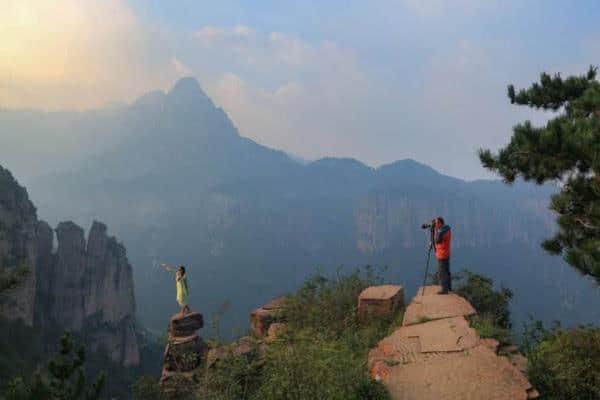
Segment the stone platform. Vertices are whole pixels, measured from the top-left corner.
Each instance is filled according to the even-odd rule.
[[[188,386],[192,386],[197,383],[198,370],[205,359],[208,350],[207,346],[202,339],[196,332],[203,327],[203,318],[202,314],[195,312],[184,315],[176,314],[169,320],[168,338],[163,357],[163,366],[160,381],[159,380],[163,395],[167,398],[179,398],[180,392],[185,391]]]
[[[498,342],[493,339],[481,339],[469,325],[464,316],[471,315],[476,312],[467,300],[455,294],[438,295],[439,286],[427,286],[423,296],[421,289],[408,306],[404,315],[403,326],[379,342],[378,346],[369,352],[368,363],[372,378],[382,381],[394,400],[469,399],[511,400],[537,398],[538,394],[512,359],[498,355]]]
[[[360,318],[365,318],[369,315],[379,315],[377,316],[393,315],[398,309],[404,305],[404,291],[402,286],[396,285],[380,285],[378,286],[372,286],[365,289],[360,293],[358,300],[358,314]]]
[[[476,311],[469,302],[462,297],[451,292],[446,295],[437,295],[437,291],[441,288],[438,286],[426,286],[423,294],[423,290],[421,287],[405,311],[403,322],[403,326],[421,323],[426,321],[452,317],[474,315]]]

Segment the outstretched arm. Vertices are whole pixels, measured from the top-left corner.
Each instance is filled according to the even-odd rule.
[[[160,266],[164,268],[166,270],[170,272],[173,272],[174,270],[174,268],[168,264],[164,263],[161,263]]]

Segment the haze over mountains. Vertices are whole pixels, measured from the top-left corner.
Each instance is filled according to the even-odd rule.
[[[522,319],[527,313],[546,320],[563,319],[568,323],[600,321],[599,308],[590,306],[600,299],[597,287],[540,250],[538,243],[554,229],[553,217],[546,208],[554,187],[520,183],[508,187],[499,181],[465,181],[440,174],[427,166],[411,160],[403,160],[374,169],[352,159],[327,158],[304,164],[277,150],[270,149],[241,136],[224,111],[215,106],[192,77],[178,81],[170,92],[149,92],[130,105],[117,105],[89,112],[0,111],[0,131],[10,136],[14,147],[0,147],[0,157],[18,178],[22,170],[23,179],[43,218],[55,224],[60,217],[71,216],[75,222],[88,227],[94,218],[104,220],[126,245],[134,271],[138,311],[143,324],[158,331],[176,307],[173,278],[156,267],[159,262],[188,265],[192,307],[210,315],[228,298],[232,307],[223,315],[224,328],[247,327],[247,312],[269,298],[295,288],[320,265],[327,274],[334,274],[336,266],[389,265],[387,276],[406,285],[410,293],[422,278],[428,236],[419,226],[433,217],[442,214],[453,228],[453,271],[466,267],[486,273],[515,291],[515,318]]]

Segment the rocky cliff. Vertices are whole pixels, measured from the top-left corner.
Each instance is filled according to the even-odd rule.
[[[88,344],[93,351],[103,349],[113,361],[128,365],[139,364],[139,354],[135,328],[135,303],[132,273],[132,269],[127,259],[125,248],[113,237],[107,236],[105,225],[95,221],[91,228],[86,242],[83,229],[72,222],[61,222],[56,229],[58,244],[56,253],[47,257],[49,263],[38,266],[39,294],[38,301],[41,312],[45,315],[40,320],[47,323],[55,323],[59,326],[88,335]]]
[[[108,237],[106,226],[98,221],[93,223],[86,242],[83,229],[72,222],[61,222],[56,229],[58,245],[54,252],[54,232],[48,224],[37,219],[36,210],[28,197],[26,190],[17,183],[8,171],[0,167],[0,270],[3,286],[0,290],[0,316],[9,319],[22,319],[26,325],[43,329],[49,326],[80,333],[86,337],[86,344],[94,351],[104,351],[111,359],[124,365],[137,365],[139,361],[139,352],[135,327],[135,301],[131,266],[128,261],[125,248],[113,237]]]
[[[36,209],[28,197],[25,189],[19,186],[9,171],[0,167],[0,316],[10,319],[21,318],[27,326],[32,326],[34,319],[34,307],[36,295],[37,235],[38,227]]]

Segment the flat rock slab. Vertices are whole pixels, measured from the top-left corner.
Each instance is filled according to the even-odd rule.
[[[361,292],[359,296],[359,300],[388,300],[399,295],[403,291],[403,287],[399,285],[380,285],[378,286],[372,286],[365,289]]]
[[[179,314],[175,314],[171,319],[170,324],[170,335],[177,337],[185,337],[193,335],[195,332],[203,327],[203,318],[202,314],[196,312],[194,313],[190,313],[183,316]]]
[[[439,355],[435,353],[462,351],[476,346],[480,343],[475,331],[471,328],[463,317],[454,317],[449,319],[436,320],[421,324],[400,327],[389,336],[381,340],[378,346],[379,353],[373,350],[369,353],[369,360],[372,365],[377,359],[403,363],[423,361]]]
[[[372,377],[382,382],[394,400],[478,400],[482,399],[499,400],[512,400],[536,398],[538,394],[520,370],[523,359],[515,360],[497,355],[498,343],[495,339],[480,339],[464,317],[475,313],[473,307],[463,298],[454,294],[446,295],[437,295],[440,286],[426,286],[424,296],[419,293],[408,307],[404,315],[403,326],[379,342],[378,346],[368,353],[368,366]]]
[[[388,373],[382,377],[382,381],[388,390],[392,399],[415,400],[441,399],[446,400],[524,400],[530,398],[531,386],[518,369],[511,365],[506,358],[497,356],[489,347],[482,345],[463,352],[445,353],[437,357],[427,359],[422,362],[391,366]]]
[[[477,313],[470,303],[462,297],[457,295],[452,292],[446,295],[438,295],[437,291],[441,290],[439,286],[426,286],[424,295],[421,287],[416,295],[408,306],[405,311],[403,322],[403,326],[422,323],[431,320],[460,316],[467,316]]]

